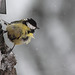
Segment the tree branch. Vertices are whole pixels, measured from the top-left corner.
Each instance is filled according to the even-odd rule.
[[[10,49],[5,43],[5,41],[3,35],[2,25],[0,23],[0,75],[17,75],[16,70],[14,67],[16,64],[16,60],[13,52],[8,53]]]

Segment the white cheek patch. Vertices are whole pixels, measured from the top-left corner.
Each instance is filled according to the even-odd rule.
[[[27,26],[31,29],[35,29],[37,28],[31,25],[33,24],[28,23],[27,22]]]

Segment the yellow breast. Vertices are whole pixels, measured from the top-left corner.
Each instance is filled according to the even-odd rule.
[[[9,39],[15,44],[18,45],[18,44],[22,44],[23,42],[21,38],[22,37],[26,37],[26,35],[27,31],[31,30],[25,25],[21,23],[18,23],[14,24],[14,23],[10,25],[7,25],[6,31],[7,29],[8,34],[7,34]]]

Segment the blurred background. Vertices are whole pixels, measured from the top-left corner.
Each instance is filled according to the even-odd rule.
[[[37,21],[38,26],[40,29],[36,31],[34,35],[35,39],[32,39],[30,43],[31,44],[25,45],[26,44],[17,46],[14,48],[14,52],[17,60],[17,66],[16,64],[17,71],[17,75],[75,75],[75,0],[6,0],[6,8],[7,14],[0,14],[0,18],[6,20],[4,21],[10,22],[26,18],[32,18]],[[5,33],[4,38],[5,36],[5,40],[9,47],[12,47],[13,45],[8,39]],[[3,29],[5,29],[5,26],[3,26]]]

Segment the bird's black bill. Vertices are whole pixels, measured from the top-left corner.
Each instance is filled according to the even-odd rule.
[[[36,29],[40,29],[38,26]]]

